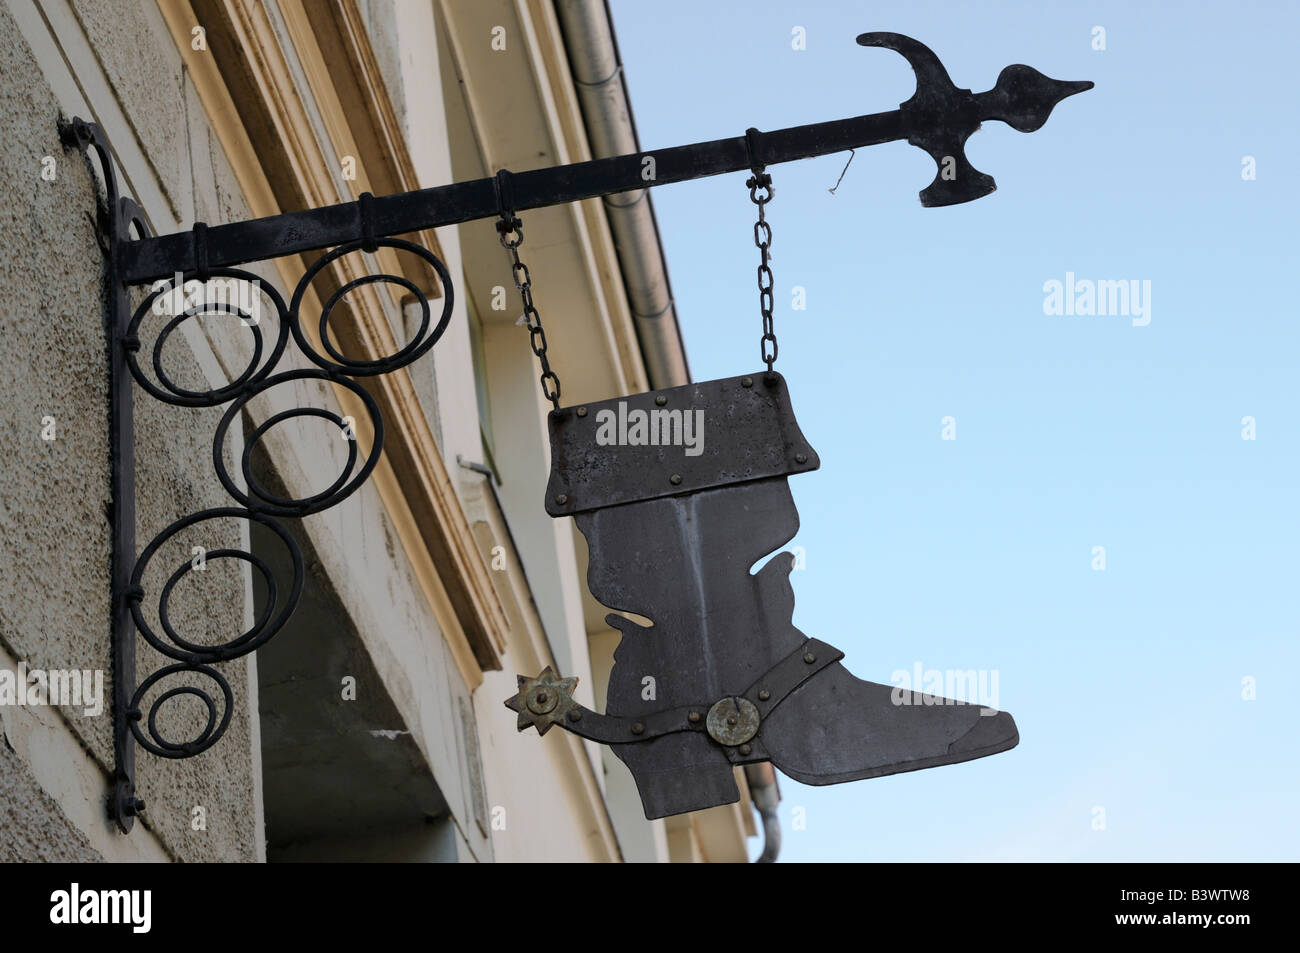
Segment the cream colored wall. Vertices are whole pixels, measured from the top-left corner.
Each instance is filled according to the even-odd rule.
[[[34,123],[31,133],[7,137],[14,145],[58,156],[64,196],[51,207],[33,206],[53,234],[70,233],[57,247],[80,257],[63,268],[64,302],[79,302],[73,319],[85,334],[89,359],[66,350],[80,335],[38,349],[71,372],[80,369],[90,404],[78,414],[65,414],[64,442],[78,493],[94,506],[107,487],[100,301],[102,263],[90,232],[95,192],[81,158],[58,150],[53,123],[59,111],[101,121],[115,148],[123,192],[138,198],[156,232],[176,231],[201,218],[215,225],[256,215],[226,154],[230,129],[208,123],[207,108],[182,68],[176,45],[158,9],[146,4],[123,9],[104,0],[13,2],[14,26],[2,32],[17,57],[25,50],[38,67],[6,69],[6,91],[30,83],[33,92],[7,112],[11,121]],[[235,685],[235,725],[211,751],[195,759],[165,762],[141,751],[138,763],[147,816],[128,839],[114,833],[101,811],[112,755],[102,723],[88,724],[92,758],[66,759],[82,733],[72,714],[51,722],[40,710],[4,712],[4,727],[24,761],[25,783],[37,783],[105,857],[154,856],[162,849],[173,859],[264,859],[258,755],[255,656],[221,666]],[[380,471],[358,494],[302,523],[401,715],[446,796],[467,856],[491,860],[490,843],[470,817],[465,749],[459,733],[458,701],[470,693],[441,633],[441,620],[403,546],[378,486],[385,476]],[[203,506],[230,504],[211,469],[209,446],[220,410],[192,411],[161,405],[137,390],[140,544],[167,522]],[[107,548],[100,509],[88,513],[47,500],[47,541],[65,519],[87,527],[72,543],[95,558],[96,572],[85,577],[51,568],[46,577],[84,583],[91,600],[84,606],[49,596],[38,601],[5,593],[6,631],[33,630],[11,613],[23,605],[45,606],[57,616],[34,631],[56,637],[67,627],[71,653],[46,664],[107,666]],[[290,492],[301,495],[319,488],[319,474],[339,471],[345,444],[310,428],[277,427],[265,443]],[[215,387],[248,358],[250,343],[235,330],[190,322],[180,332],[198,373]],[[313,383],[284,389],[253,405],[255,420],[300,404],[341,409],[330,391]],[[38,318],[48,310],[39,304],[6,317],[16,335],[55,326]],[[6,456],[6,485],[30,483],[33,462],[22,453]],[[223,601],[251,612],[247,571]],[[193,804],[208,809],[208,831],[189,831],[188,816]],[[51,399],[33,390],[14,405],[52,406]],[[257,268],[284,291],[287,277],[277,267]],[[14,444],[48,454],[33,432]],[[190,627],[186,633],[208,642],[230,637]],[[308,366],[292,347],[280,369]],[[158,665],[141,643],[141,676]],[[18,543],[12,555],[34,568],[38,561]],[[13,163],[38,175],[40,154]],[[43,280],[29,283],[31,293],[61,292]],[[44,549],[70,566],[76,562],[47,544]],[[39,362],[35,368],[57,384],[59,376]],[[59,106],[32,111],[44,96]],[[36,658],[22,640],[15,644],[23,657]],[[32,256],[46,254],[40,241],[31,241]],[[363,449],[369,437],[363,424],[358,429]]]
[[[570,547],[567,567],[538,579],[522,576],[523,565],[516,554],[503,573],[515,575],[513,582],[498,578],[498,587],[519,586],[521,592],[504,671],[486,673],[473,695],[490,810],[494,814],[493,850],[496,860],[610,860],[619,855],[601,803],[601,778],[593,769],[584,745],[570,738],[519,735],[504,700],[516,692],[515,675],[534,665],[542,626],[533,618],[531,634],[522,614],[544,606],[553,621],[545,633],[570,632],[565,643],[571,658],[575,648],[571,630],[581,627],[581,609],[574,596],[579,582]],[[438,185],[454,180],[447,112],[438,90],[443,90],[441,53],[431,5],[407,4],[391,8],[395,20],[383,33],[397,44],[390,60],[400,64],[400,89],[420,91],[402,102],[412,157],[423,185]],[[460,227],[448,227],[437,232],[457,291],[453,323],[433,352],[442,458],[458,480],[462,500],[478,500],[485,490],[481,476],[458,466],[456,458],[482,462],[474,367],[469,344],[466,302],[473,291],[465,289]],[[541,513],[536,489],[544,486],[546,469],[545,408],[527,384],[536,382],[524,333],[512,326],[516,333],[487,341],[491,372],[502,386],[493,389],[494,418],[502,423],[496,435],[500,464],[525,508]],[[510,521],[509,526],[498,516],[489,534],[490,546],[516,544],[533,554],[534,562],[564,566],[564,531],[538,519]],[[503,250],[497,248],[498,281],[510,281]]]
[[[485,560],[501,544],[511,556],[491,582],[510,620],[503,670],[466,675],[465,656],[449,627],[455,625],[386,463],[359,493],[302,524],[386,688],[451,808],[463,860],[619,860],[621,837],[632,860],[704,857],[698,829],[646,821],[627,771],[608,752],[564,732],[519,734],[503,700],[516,691],[515,677],[551,664],[580,677],[579,700],[600,708],[611,648],[607,638],[588,641],[592,608],[584,597],[585,557],[569,520],[551,520],[540,505],[550,462],[543,401],[506,264],[489,222],[441,229],[437,235],[459,295],[451,326],[433,352],[411,370],[415,392],[439,439],[437,450]],[[103,123],[122,164],[123,191],[140,201],[158,232],[180,231],[197,218],[213,224],[277,212],[230,125],[211,120],[222,113],[208,85],[201,93],[181,66],[185,22],[170,24],[148,3],[121,17],[106,0],[5,0],[13,22],[0,36],[31,51],[47,98],[65,111]],[[439,185],[506,165],[517,169],[587,158],[583,133],[549,3],[488,0],[473,4],[432,1],[367,6],[373,41],[406,125],[407,144],[421,185]],[[85,754],[78,732],[56,712],[0,713],[24,773],[19,782],[42,788],[93,850],[110,859],[264,859],[255,657],[236,662],[237,728],[200,760],[162,763],[141,752],[142,776],[156,793],[149,817],[128,839],[113,832],[92,797],[107,786],[105,753]],[[568,403],[645,389],[611,238],[597,201],[527,215],[525,258],[532,266]],[[342,465],[341,448],[305,428],[279,427],[264,442],[290,492],[306,494]],[[456,460],[482,458],[465,303],[472,296],[485,320],[485,346],[502,484],[497,494]],[[214,387],[228,380],[250,352],[239,331],[189,324],[181,332],[197,368]],[[473,819],[457,702],[470,698],[477,722],[490,815],[500,826],[484,836]],[[173,818],[230,776],[231,820],[200,845],[187,841]],[[355,412],[327,389],[309,384],[256,403],[255,423],[289,407],[308,404]],[[169,464],[183,487],[212,496],[202,506],[227,503],[203,452]],[[334,148],[302,71],[291,63],[312,137],[324,155]],[[184,412],[139,396],[136,411],[166,437]],[[744,842],[744,824],[720,813],[713,829],[719,845]],[[493,60],[487,29],[506,25],[513,57]],[[276,36],[266,41],[293,45],[275,0],[262,8]],[[512,311],[494,314],[485,303],[496,284],[510,287]],[[196,446],[209,441],[219,410],[189,423]],[[282,262],[256,269],[287,292],[293,269]],[[165,501],[142,491],[151,519],[163,519]],[[91,196],[85,187],[70,201],[81,224]],[[347,185],[327,178],[318,185],[347,200]],[[252,611],[247,572],[240,581],[245,619]],[[86,627],[85,639],[106,640],[106,624]],[[186,488],[182,512],[167,512],[164,522],[192,511]],[[280,369],[307,365],[293,350]],[[0,666],[16,664],[17,656],[0,650]],[[85,451],[92,469],[107,464]]]
[[[497,459],[503,482],[497,490],[550,650],[534,657],[580,679],[576,697],[600,711],[617,634],[602,621],[607,611],[590,598],[585,586],[586,548],[570,519],[551,519],[541,507],[550,464],[546,415],[551,408],[540,392],[537,363],[516,320],[522,308],[491,222],[473,222],[457,228],[465,273],[465,297],[472,297],[483,323]],[[543,0],[437,0],[445,109],[451,156],[449,181],[485,177],[504,167],[516,172],[591,158],[553,6]],[[523,212],[525,240],[519,251],[532,272],[535,300],[547,332],[551,362],[561,379],[564,406],[647,389],[647,384],[610,233],[599,200]],[[564,803],[544,786],[551,754],[576,745],[572,738],[516,732],[512,716],[503,720],[497,706],[516,691],[515,674],[536,675],[542,665],[517,664],[531,656],[513,637],[504,673],[487,673],[476,697],[490,795],[507,807],[511,823],[521,810],[529,825],[549,825]],[[706,813],[684,827],[676,842],[690,847],[673,855],[664,821],[647,821],[630,772],[607,748],[580,744],[605,797],[605,812],[626,860],[651,861],[685,858],[745,859],[748,802]],[[534,850],[575,850],[572,834],[555,842],[529,845],[526,835],[499,836],[494,843],[502,858],[546,857]],[[494,312],[489,303],[495,287],[506,288],[508,308]],[[492,47],[494,31],[505,39],[505,50]]]

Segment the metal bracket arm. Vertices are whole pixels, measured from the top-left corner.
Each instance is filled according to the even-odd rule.
[[[907,59],[917,75],[917,94],[893,111],[763,132],[753,129],[740,136],[511,174],[511,210],[516,212],[776,164],[905,139],[930,153],[939,167],[934,182],[920,194],[923,206],[940,206],[972,201],[995,190],[993,178],[973,168],[964,155],[964,142],[986,120],[1000,120],[1025,133],[1040,128],[1061,99],[1092,88],[1093,82],[1056,81],[1025,65],[1007,66],[991,89],[979,94],[955,87],[936,55],[917,40],[896,33],[878,32],[859,35],[858,45],[896,50]],[[215,268],[315,250],[357,240],[361,235],[391,236],[496,216],[503,210],[496,178],[481,179],[212,227],[206,235],[207,265]],[[121,275],[131,284],[163,279],[199,268],[191,233],[183,232],[128,242],[122,249]]]

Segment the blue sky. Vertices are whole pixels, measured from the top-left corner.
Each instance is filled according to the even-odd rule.
[[[820,472],[792,479],[807,567],[794,575],[796,626],[843,649],[854,674],[880,683],[920,662],[927,668],[997,670],[1000,706],[1016,716],[1022,743],[1012,752],[961,765],[818,789],[782,778],[783,860],[1295,860],[1300,854],[1296,728],[1291,703],[1300,674],[1297,568],[1300,339],[1295,281],[1300,103],[1293,46],[1300,20],[1295,4],[678,2],[611,1],[643,149],[893,109],[914,90],[913,73],[898,54],[856,46],[857,33],[882,29],[909,34],[934,49],[959,87],[987,90],[1005,65],[1024,62],[1057,79],[1093,79],[1096,89],[1061,103],[1046,126],[1028,136],[991,121],[968,142],[968,157],[999,183],[995,194],[961,207],[922,209],[916,195],[935,175],[931,158],[903,142],[858,151],[836,195],[830,195],[847,154],[774,166],[773,249],[780,359],[803,430],[821,456]],[[760,367],[753,214],[741,173],[656,189],[654,200],[694,377],[703,381]],[[1075,279],[1151,281],[1149,325],[1124,316],[1046,316],[1044,282]],[[791,311],[793,285],[806,288],[807,310]],[[941,440],[943,417],[956,418],[956,440]],[[805,28],[807,50],[790,49],[794,27]],[[1257,179],[1242,180],[1243,156],[1254,156]],[[1094,26],[1106,28],[1106,50],[1092,49]],[[1093,570],[1093,546],[1105,546],[1106,569]],[[1256,440],[1242,440],[1244,416],[1255,418]],[[1256,679],[1256,700],[1242,700],[1245,676]],[[1095,807],[1105,808],[1105,830],[1093,830]]]

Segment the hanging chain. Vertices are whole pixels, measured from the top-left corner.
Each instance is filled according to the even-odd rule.
[[[760,263],[757,269],[757,280],[763,324],[763,333],[761,339],[761,354],[770,374],[773,370],[773,366],[778,354],[777,338],[774,332],[773,311],[773,293],[774,283],[773,274],[769,265],[772,234],[770,225],[765,218],[765,206],[774,196],[770,174],[755,168],[755,173],[747,181],[751,199],[758,207],[758,217],[754,227],[754,241],[760,252]],[[762,195],[758,194],[760,189],[764,190]]]
[[[558,412],[561,391],[559,379],[551,368],[547,354],[547,343],[540,316],[533,301],[529,268],[520,259],[518,249],[524,238],[521,219],[504,212],[496,225],[501,244],[509,252],[511,259],[512,278],[523,302],[523,321],[530,334],[530,345],[539,362],[542,372],[540,377],[543,393]]]

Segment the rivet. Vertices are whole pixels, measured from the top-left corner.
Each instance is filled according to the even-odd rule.
[[[752,387],[753,383],[752,377],[746,376],[742,378],[741,383],[743,387],[748,388]]]
[[[670,483],[673,485],[680,485],[682,481],[682,477],[678,474],[673,474],[670,478]]]
[[[541,704],[545,704],[548,700],[548,696],[545,691],[541,691],[536,695],[536,699],[537,703]]]
[[[698,711],[693,711],[688,714],[688,721],[692,723],[699,723],[701,719],[701,715]]]
[[[738,723],[738,719],[736,715],[731,715],[727,717],[726,721],[729,726],[734,726]]]
[[[662,406],[666,405],[667,401],[667,397],[664,395],[657,395],[655,398],[655,402],[657,406]]]
[[[807,461],[807,455],[802,453],[798,453],[795,458],[798,464],[805,464]]]
[[[808,653],[803,656],[804,662],[808,664],[812,664],[816,662],[816,657],[813,653]]]
[[[555,499],[556,503],[562,506],[568,504],[568,496],[565,494],[559,494]]]
[[[747,756],[751,754],[752,749],[749,744],[744,744],[740,746],[739,751],[742,756]]]
[[[635,722],[631,727],[631,732],[636,735],[641,735],[644,731],[644,725],[639,722]]]
[[[568,717],[570,721],[576,722],[580,720],[582,716],[581,710],[573,709],[568,712]]]
[[[760,691],[758,696],[760,701],[766,701],[770,699],[771,695],[768,690],[765,689]]]
[[[586,417],[588,412],[586,407],[582,406],[577,409],[576,413],[578,417]]]

